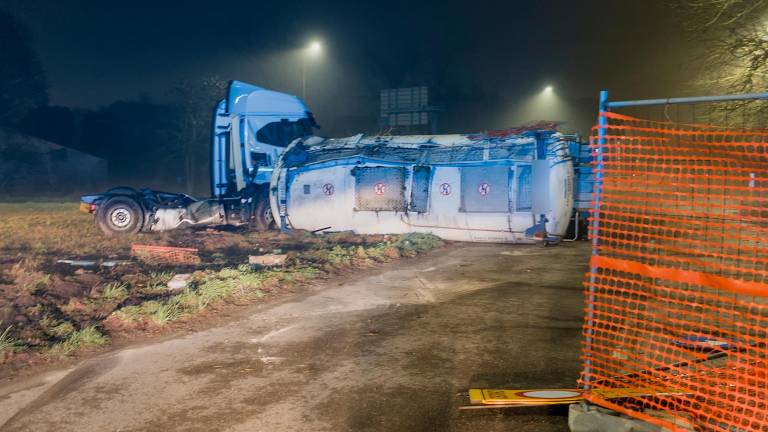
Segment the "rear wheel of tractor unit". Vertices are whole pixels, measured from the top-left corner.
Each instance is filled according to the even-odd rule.
[[[252,224],[255,229],[259,231],[265,231],[275,229],[276,225],[268,199],[262,198],[255,204],[254,213]]]
[[[98,227],[107,235],[114,235],[135,234],[140,230],[143,223],[143,212],[137,201],[128,197],[119,196],[108,199],[104,204],[99,206],[96,216],[96,222]]]

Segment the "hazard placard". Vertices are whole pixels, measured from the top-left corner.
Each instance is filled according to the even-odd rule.
[[[450,184],[448,183],[442,183],[439,187],[440,194],[444,196],[447,196],[451,194],[452,189]]]
[[[328,183],[327,183],[322,186],[323,193],[327,196],[332,196],[334,192],[334,187],[332,184]]]
[[[479,184],[478,189],[478,193],[483,196],[488,195],[491,191],[491,185],[485,182],[483,182]]]
[[[386,193],[387,187],[385,183],[383,183],[379,182],[374,185],[374,193],[377,195],[383,195]]]

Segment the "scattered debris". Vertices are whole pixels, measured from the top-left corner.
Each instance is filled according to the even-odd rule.
[[[136,239],[85,235],[96,229],[69,206],[57,207],[45,204],[30,216],[29,207],[1,204],[5,225],[0,226],[0,339],[13,344],[13,356],[0,354],[0,377],[5,368],[46,360],[49,353],[68,355],[76,351],[75,347],[96,345],[82,342],[83,338],[102,343],[95,332],[79,333],[92,325],[107,338],[126,333],[153,331],[159,326],[190,317],[212,305],[223,303],[245,304],[323,275],[336,274],[345,269],[366,267],[373,263],[387,262],[407,255],[406,248],[416,244],[413,235],[385,237],[330,233],[323,237],[297,231],[289,238],[277,232],[216,231],[215,235],[204,231],[182,230],[164,235],[157,246],[132,245]],[[282,267],[250,268],[247,257],[251,255],[286,254],[290,256]],[[181,255],[203,263],[192,266],[179,265],[179,260],[167,260],[168,250],[176,254],[181,248],[164,246],[184,246],[197,249],[181,249]],[[182,281],[169,283],[177,274],[193,273],[184,290]],[[165,251],[160,261],[171,261],[168,265],[156,261],[150,251]],[[49,225],[52,212],[67,223]],[[135,258],[143,252],[151,264],[147,265]],[[25,230],[31,220],[42,230]],[[25,254],[24,259],[19,260],[19,250]],[[9,206],[19,208],[11,212],[7,211]],[[10,327],[3,340],[1,333]],[[274,333],[264,337],[281,337]]]
[[[267,267],[272,266],[281,266],[285,264],[287,258],[287,254],[268,254],[264,255],[253,255],[249,256],[249,264]]]
[[[86,260],[80,260],[60,259],[62,260],[57,260],[57,263],[66,264],[79,267],[92,267],[96,266],[96,261]]]
[[[103,261],[101,264],[102,267],[109,267],[109,268],[118,266],[123,265],[128,265],[133,264],[133,262],[128,260],[111,260],[107,261]]]
[[[100,262],[93,260],[81,260],[61,259],[56,262],[60,264],[65,264],[78,267],[94,267],[98,265],[102,267],[106,267],[111,268],[119,265],[123,265],[132,264],[132,262],[127,260],[109,260]]]
[[[183,274],[176,274],[168,281],[167,286],[169,290],[181,290],[187,287],[192,278],[192,274],[185,273]]]
[[[198,249],[194,248],[184,248],[165,246],[131,244],[131,255],[136,257],[136,258],[149,264],[166,264],[189,265],[195,265],[200,263],[200,259],[198,255]]]

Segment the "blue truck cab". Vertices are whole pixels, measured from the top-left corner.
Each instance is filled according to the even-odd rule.
[[[127,187],[117,187],[103,193],[81,196],[81,210],[94,214],[98,226],[107,235],[170,230],[189,226],[222,224],[237,225],[248,224],[257,229],[268,229],[274,225],[268,197],[270,179],[276,161],[285,148],[295,139],[312,135],[317,124],[303,101],[294,95],[273,91],[239,81],[231,81],[225,98],[218,102],[214,110],[211,143],[211,198],[200,199],[179,193],[157,191],[145,188],[138,190]]]
[[[250,185],[268,185],[275,162],[284,149],[296,138],[312,135],[316,123],[302,100],[292,95],[273,91],[238,81],[231,81],[227,97],[219,102],[214,114],[212,144],[212,197],[226,197],[238,193]]]

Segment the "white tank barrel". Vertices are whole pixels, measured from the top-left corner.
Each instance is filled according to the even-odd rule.
[[[305,230],[350,231],[362,234],[380,234],[417,232],[432,233],[447,240],[487,242],[531,243],[539,241],[557,241],[565,235],[573,210],[574,171],[567,136],[554,131],[538,130],[514,134],[482,135],[384,136],[357,136],[338,139],[310,138],[293,142],[281,157],[272,176],[271,203],[273,212],[286,227]]]

